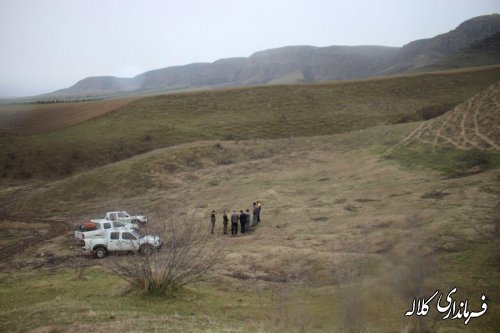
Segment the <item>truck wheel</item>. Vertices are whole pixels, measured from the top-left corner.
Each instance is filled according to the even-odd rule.
[[[94,257],[100,259],[104,258],[107,254],[107,252],[106,248],[102,247],[98,247],[94,249]]]
[[[140,251],[141,254],[144,255],[148,256],[152,254],[154,250],[153,246],[149,244],[146,244],[141,246]]]

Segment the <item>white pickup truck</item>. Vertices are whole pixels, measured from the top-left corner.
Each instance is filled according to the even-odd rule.
[[[92,253],[95,258],[103,258],[110,252],[138,252],[144,255],[150,255],[156,249],[161,249],[162,243],[159,236],[153,235],[140,236],[138,232],[132,231],[117,230],[115,231],[110,231],[99,237],[85,238],[84,241],[83,252]]]
[[[139,226],[134,223],[125,223],[118,221],[111,221],[104,219],[100,219],[96,220],[90,220],[90,222],[78,225],[74,233],[74,239],[80,240],[91,237],[104,235],[107,231],[114,230],[138,230]]]
[[[105,218],[106,220],[113,221],[119,221],[125,223],[134,223],[138,224],[143,225],[147,223],[147,219],[145,216],[141,215],[134,215],[136,216],[131,215],[124,211],[118,211],[114,212],[107,212]]]

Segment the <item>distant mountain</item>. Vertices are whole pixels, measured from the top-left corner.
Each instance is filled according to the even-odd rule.
[[[130,92],[139,89],[140,85],[134,83],[134,79],[126,78],[121,78],[110,76],[104,76],[100,77],[88,77],[76,83],[76,84],[69,88],[56,91],[54,94],[69,95],[77,97],[78,96],[83,96],[104,95],[113,94],[117,92]]]
[[[223,59],[210,63],[197,63],[181,66],[169,67],[143,73],[133,78],[99,77],[91,77],[80,81],[70,88],[60,90],[43,96],[60,96],[83,97],[121,93],[178,90],[201,88],[239,86],[263,84],[328,81],[366,77],[386,67],[397,53],[399,48],[376,46],[337,46],[323,47],[301,46],[290,46],[258,52],[247,58],[235,58]]]
[[[499,54],[500,13],[474,18],[464,22],[450,32],[428,39],[414,41],[402,47],[366,46],[334,46],[324,47],[302,46],[289,46],[257,52],[249,57],[231,58],[218,60],[212,63],[195,63],[182,66],[177,66],[149,71],[132,78],[119,78],[110,76],[98,77],[91,77],[81,80],[71,87],[40,96],[40,98],[77,98],[160,92],[182,90],[267,84],[334,81],[402,73],[423,69],[427,70],[485,65],[500,63]]]
[[[500,62],[500,32],[499,32],[468,47],[458,53],[449,56],[432,64],[418,68],[418,71],[441,70],[466,67],[481,66],[499,64]]]
[[[500,14],[489,15],[477,17],[466,21],[461,24],[455,29],[449,32],[429,39],[425,39],[414,41],[402,47],[398,54],[393,60],[393,64],[379,74],[391,74],[407,72],[426,66],[437,64],[444,59],[455,55],[459,55],[462,51],[479,42],[500,32]]]

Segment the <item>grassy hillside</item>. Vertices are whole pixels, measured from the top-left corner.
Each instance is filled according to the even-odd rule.
[[[444,115],[425,122],[385,125],[334,135],[243,141],[199,141],[160,149],[54,181],[3,182],[0,188],[0,214],[1,232],[0,237],[0,331],[95,331],[244,332],[497,332],[500,327],[498,264],[499,253],[498,222],[499,172],[500,156],[496,150],[465,151],[436,140],[435,144],[412,140],[417,129],[430,127],[430,133],[444,135],[459,143],[458,135],[466,136],[472,146],[484,138],[495,139],[495,85]],[[84,257],[71,237],[71,225],[111,209],[124,209],[148,214],[150,226],[162,227],[165,216],[180,224],[194,220],[208,221],[211,210],[217,210],[216,234],[209,239],[222,246],[221,260],[211,271],[206,281],[192,285],[171,297],[146,297],[127,291],[127,284],[111,273],[113,258],[97,261]],[[404,317],[414,298],[428,297],[438,290],[445,294],[457,287],[456,299],[467,299],[470,312],[481,308],[481,295],[488,295],[488,312],[466,325],[460,320],[442,320],[433,302],[427,317]],[[223,236],[220,215],[223,210],[248,208],[257,198],[263,203],[262,224],[248,236]],[[462,120],[470,111],[475,115],[476,122]],[[430,126],[441,122],[447,125],[446,131],[440,131],[444,126]]]
[[[461,320],[443,320],[435,317],[435,305],[421,322],[423,328],[434,326],[434,331],[497,332],[500,325],[498,268],[497,201],[500,191],[497,168],[455,178],[435,170],[451,166],[448,160],[436,160],[433,170],[422,164],[412,163],[402,166],[397,159],[387,159],[382,153],[402,140],[420,123],[384,126],[331,136],[231,142],[203,142],[162,149],[57,181],[4,187],[0,193],[1,204],[14,214],[30,210],[54,216],[90,217],[111,207],[140,210],[151,216],[151,223],[160,223],[164,213],[180,223],[195,218],[208,221],[210,211],[216,208],[219,218],[222,209],[247,208],[256,198],[263,202],[262,223],[249,237],[224,237],[219,219],[214,239],[223,239],[225,244],[220,264],[212,271],[207,281],[187,288],[173,298],[143,297],[125,291],[127,286],[108,271],[110,260],[98,262],[81,258],[67,234],[33,246],[0,263],[0,331],[18,331],[31,329],[104,332],[110,329],[127,331],[216,332],[395,332],[410,330],[416,319],[404,317],[414,297],[430,296],[437,289],[445,293],[457,286],[457,298],[468,299],[471,311],[480,310],[482,292],[490,298],[488,312],[465,326]],[[78,279],[78,265],[90,265]],[[400,146],[411,155],[414,147]]]
[[[480,69],[369,80],[323,84],[261,87],[173,94],[145,98],[104,116],[58,130],[31,136],[7,136],[0,139],[0,176],[4,178],[39,179],[54,179],[64,177],[162,147],[202,140],[220,140],[267,139],[336,134],[380,125],[421,119],[427,113],[441,114],[497,80],[500,75],[500,66]]]
[[[24,153],[33,176],[44,176],[51,158],[64,163],[81,163],[83,154],[94,155],[99,163],[79,166],[81,172],[56,180],[3,180],[0,188],[0,331],[72,331],[267,332],[496,332],[500,329],[498,207],[500,153],[479,142],[486,139],[497,142],[496,85],[456,107],[453,111],[429,121],[394,124],[440,112],[498,76],[498,69],[312,86],[273,87],[148,97],[114,113],[63,129],[34,136],[2,138],[6,148],[12,148],[8,172],[17,172],[17,162]],[[214,241],[222,241],[223,248],[220,262],[203,282],[185,288],[173,297],[145,297],[127,291],[127,285],[111,273],[112,257],[98,262],[83,256],[71,237],[71,225],[114,209],[145,213],[160,230],[165,216],[181,224],[195,219],[208,222],[210,210],[216,209],[218,220]],[[462,320],[442,320],[433,305],[428,316],[419,319],[404,317],[414,298],[429,297],[436,289],[445,294],[457,287],[456,299],[468,299],[471,312],[480,310],[482,293],[488,296],[488,311],[465,326]],[[248,236],[228,237],[222,235],[221,210],[249,208],[256,199],[263,201],[262,224]],[[129,158],[110,163],[109,149],[116,148]],[[489,150],[459,150],[449,141]],[[136,152],[181,143],[140,154]],[[302,137],[288,137],[293,130]],[[333,130],[342,133],[319,136]]]

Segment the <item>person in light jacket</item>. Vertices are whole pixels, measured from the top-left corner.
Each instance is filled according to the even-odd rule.
[[[239,216],[235,209],[233,211],[231,217],[231,234],[233,235],[237,235],[238,231],[238,226]]]
[[[258,216],[259,212],[258,209],[257,204],[255,201],[253,204],[253,214],[252,227],[255,227],[257,225],[258,221]]]

